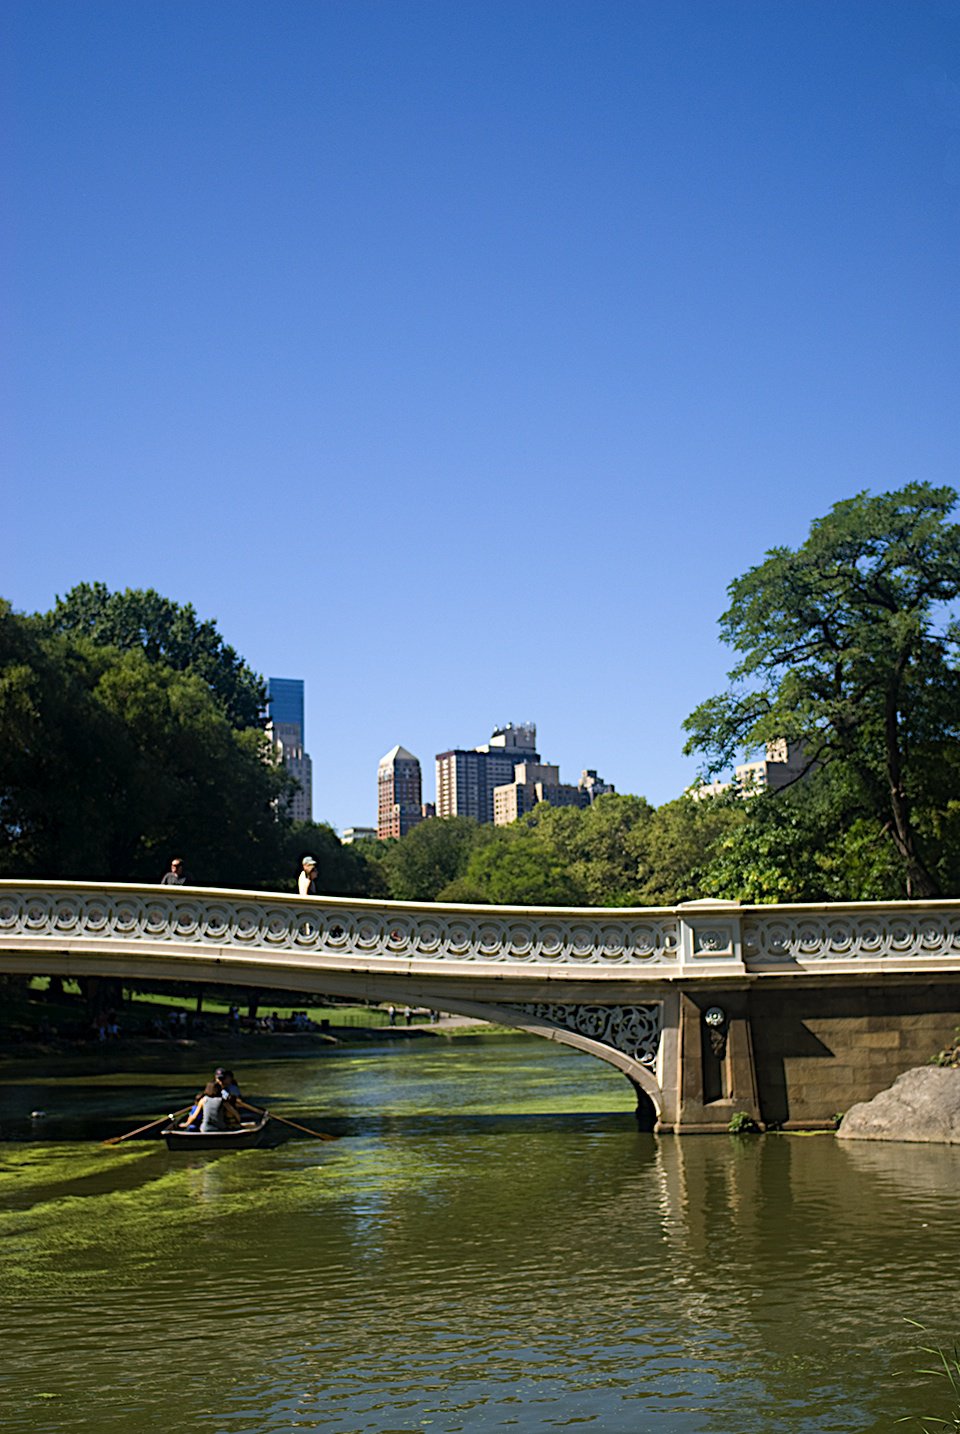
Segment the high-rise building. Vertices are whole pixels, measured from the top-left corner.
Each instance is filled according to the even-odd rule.
[[[539,802],[547,802],[553,807],[566,806],[587,807],[601,794],[615,791],[613,786],[601,780],[594,769],[583,770],[578,785],[560,782],[558,765],[523,762],[516,765],[512,781],[494,788],[494,823],[500,825],[510,824],[533,809]]]
[[[811,765],[802,743],[791,743],[782,738],[771,740],[766,745],[764,758],[743,763],[735,768],[736,780],[743,794],[750,794],[765,789],[776,791],[793,784],[806,774]]]
[[[378,823],[377,834],[380,839],[403,836],[423,819],[421,767],[418,758],[398,744],[381,759],[378,768]]]
[[[614,785],[603,781],[598,775],[596,769],[582,769],[578,786],[581,796],[581,805],[589,807],[598,796],[608,793],[615,793]]]
[[[297,727],[302,741],[304,733],[304,693],[305,685],[303,680],[270,677],[267,681],[268,713],[269,720],[274,724]]]
[[[583,806],[581,792],[578,787],[560,782],[558,765],[523,762],[516,765],[512,782],[497,787],[494,792],[494,823],[500,825],[510,824],[531,810],[540,802],[548,802],[552,806]]]
[[[474,749],[455,749],[436,755],[437,795],[436,811],[439,817],[459,815],[469,816],[483,823],[494,822],[494,788],[512,781],[515,767],[522,762],[540,762],[536,747],[536,727],[533,723],[516,725],[509,723],[494,731],[488,744]]]
[[[807,758],[804,744],[778,738],[766,743],[764,757],[747,761],[735,766],[735,782],[716,780],[709,783],[698,783],[688,789],[690,795],[697,800],[725,793],[735,786],[740,797],[748,797],[766,790],[776,792],[805,778],[817,766]]]
[[[294,821],[312,821],[312,762],[304,747],[304,684],[302,680],[270,677],[267,681],[267,732],[279,753],[284,766],[299,784],[290,798],[288,812]]]

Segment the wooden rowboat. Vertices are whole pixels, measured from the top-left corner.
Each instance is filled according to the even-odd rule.
[[[261,1144],[270,1121],[270,1115],[266,1113],[257,1121],[245,1122],[240,1126],[220,1131],[201,1132],[197,1130],[188,1129],[176,1123],[167,1124],[161,1132],[169,1149],[178,1151],[191,1150],[226,1150],[253,1148]]]

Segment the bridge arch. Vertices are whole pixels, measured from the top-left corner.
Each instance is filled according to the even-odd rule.
[[[873,1095],[905,1070],[951,1042],[960,1014],[960,900],[746,906],[711,899],[662,908],[529,908],[420,903],[149,885],[2,880],[0,884],[0,972],[185,979],[356,997],[475,1014],[576,1047],[620,1069],[659,1115],[660,1130],[724,1130],[735,1112],[782,1123],[832,1120],[832,1112]],[[857,1032],[875,1030],[892,1035],[882,1063]],[[808,1079],[808,1062],[817,1061],[817,1081]]]
[[[641,1123],[652,1127],[663,1114],[663,1093],[656,1073],[662,1024],[662,1001],[648,999],[621,980],[613,988],[606,979],[629,962],[628,933],[656,967],[671,948],[669,924],[647,914],[624,933],[611,918],[594,933],[585,913],[455,908],[323,898],[307,900],[272,894],[188,888],[112,886],[84,883],[0,882],[0,970],[45,975],[188,980],[207,985],[261,986],[320,995],[428,1006],[512,1027],[575,1048],[618,1069],[634,1087]],[[601,965],[589,943],[603,941]]]
[[[626,1077],[636,1092],[638,1116],[643,1127],[652,1129],[661,1116],[663,1104],[662,1091],[652,1070],[641,1059],[604,1042],[513,1006],[459,1001],[445,1001],[443,1009],[497,1024],[510,1026],[536,1036],[575,1048],[614,1067]]]

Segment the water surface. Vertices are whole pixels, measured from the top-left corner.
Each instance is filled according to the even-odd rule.
[[[835,1143],[830,1137],[657,1137],[635,1130],[630,1089],[619,1075],[580,1053],[527,1037],[422,1042],[239,1069],[247,1091],[293,1119],[342,1133],[335,1143],[296,1139],[269,1150],[176,1156],[154,1139],[105,1148],[97,1138],[184,1102],[205,1073],[155,1070],[0,1083],[0,1119],[9,1138],[0,1148],[2,1398],[6,1430],[54,1434],[197,1430],[207,1434],[272,1434],[276,1431],[549,1430],[584,1425],[625,1434],[751,1434],[755,1431],[895,1431],[897,1416],[946,1413],[944,1392],[916,1371],[909,1317],[947,1341],[956,1335],[960,1152],[943,1147]]]

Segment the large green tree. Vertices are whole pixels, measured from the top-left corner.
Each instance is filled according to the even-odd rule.
[[[49,632],[89,638],[94,643],[124,651],[141,649],[149,660],[201,678],[233,726],[239,729],[263,726],[266,694],[262,678],[250,669],[234,648],[225,643],[212,620],[199,621],[192,605],[177,603],[152,589],[111,592],[101,581],[76,585],[43,618]]]
[[[0,874],[123,880],[158,880],[175,850],[187,860],[189,873],[198,884],[256,886],[283,866],[277,805],[290,780],[277,764],[264,733],[256,727],[237,729],[202,676],[149,658],[142,646],[121,650],[74,632],[51,631],[48,622],[16,614],[0,604]]]
[[[732,798],[722,797],[697,800],[687,794],[656,808],[648,821],[636,830],[633,844],[637,870],[637,891],[635,905],[671,905],[717,893],[708,884],[706,873],[716,854],[747,819],[746,804]]]
[[[606,793],[587,807],[552,807],[547,803],[540,803],[522,822],[537,833],[541,841],[549,844],[568,871],[581,900],[593,905],[620,906],[637,904],[640,900],[638,873],[638,854],[643,832],[653,817],[653,809],[643,797]]]
[[[952,608],[960,594],[960,527],[949,519],[958,497],[954,490],[914,482],[895,492],[873,495],[866,492],[839,503],[813,524],[808,538],[798,549],[778,548],[729,587],[730,606],[721,619],[722,638],[740,655],[726,691],[702,704],[687,720],[688,750],[705,753],[708,773],[728,767],[738,751],[781,737],[801,745],[808,773],[831,766],[840,774],[832,790],[849,818],[873,824],[893,845],[906,895],[933,896],[953,879],[942,829],[948,807],[958,797],[956,747],[960,729],[960,674],[957,667],[960,632]]]

